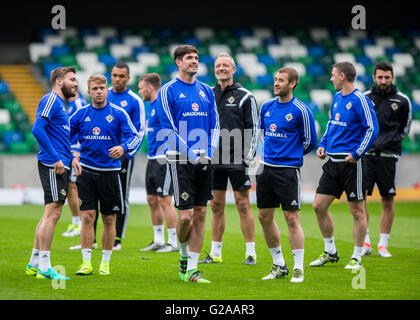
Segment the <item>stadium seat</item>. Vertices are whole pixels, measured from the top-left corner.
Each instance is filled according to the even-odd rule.
[[[319,106],[323,106],[325,104],[331,104],[332,102],[333,97],[330,91],[322,89],[317,89],[319,90],[311,90],[310,93],[310,99]]]
[[[393,38],[388,36],[380,36],[375,38],[375,44],[384,48],[390,48],[395,47],[395,42]]]
[[[298,73],[300,78],[305,75],[306,75],[306,68],[304,64],[299,62],[288,62],[284,64],[284,67],[291,67],[295,69]]]
[[[258,89],[256,90],[251,90],[256,100],[258,108],[259,106],[259,110],[260,108],[263,103],[269,99],[272,98],[272,95],[270,91],[262,89]]]
[[[255,36],[245,36],[240,39],[240,40],[242,47],[246,49],[247,50],[249,50],[253,48],[260,47],[262,44],[262,39]]]
[[[0,109],[0,124],[5,124],[9,123],[11,119],[10,114],[10,112],[6,109]]]
[[[205,41],[214,37],[215,34],[213,29],[209,27],[197,27],[199,28],[195,28],[194,33],[195,36],[202,41]]]
[[[356,61],[355,57],[353,54],[349,53],[339,52],[341,53],[335,53],[334,56],[334,61],[335,63],[342,62],[350,62],[354,64]]]
[[[364,48],[365,54],[373,60],[374,60],[378,57],[383,57],[385,54],[385,50],[383,47],[375,45],[366,45]]]
[[[97,34],[105,38],[117,37],[118,35],[117,29],[114,27],[104,26],[102,27],[98,27],[97,30]]]
[[[311,28],[310,31],[310,35],[313,40],[317,42],[321,40],[328,39],[329,37],[329,33],[328,29],[324,28]]]
[[[86,49],[90,50],[96,47],[104,46],[105,44],[105,39],[103,36],[99,35],[88,35],[84,37],[83,42],[84,40],[84,45],[86,48]]]
[[[160,58],[158,54],[150,52],[146,52],[142,53],[139,53],[136,57],[137,61],[147,67],[153,66],[155,67],[159,65],[160,63]]]
[[[60,46],[65,44],[65,38],[59,35],[53,34],[49,34],[44,37],[43,42],[44,43],[50,46]]]
[[[129,45],[122,43],[123,44],[118,43],[114,43],[109,46],[110,52],[114,57],[118,60],[122,58],[130,57],[132,54],[132,49]]]
[[[2,133],[2,139],[7,149],[10,145],[11,144],[15,142],[21,142],[23,141],[23,137],[21,132],[17,131],[6,131]]]
[[[29,51],[30,59],[32,63],[37,63],[40,57],[49,56],[51,53],[51,45],[50,45],[43,43],[31,43],[29,46]]]
[[[392,57],[393,62],[396,64],[406,67],[413,67],[414,65],[414,59],[412,55],[408,53],[395,53]]]
[[[420,104],[420,89],[416,89],[412,90],[411,95],[414,103],[415,102],[416,104]]]
[[[356,38],[345,36],[339,36],[341,37],[337,37],[336,40],[337,44],[341,51],[346,51],[357,46],[357,42]]]
[[[144,38],[139,35],[127,35],[123,37],[123,43],[131,47],[131,48],[136,47],[140,47],[144,45]]]
[[[2,81],[0,81],[0,93],[5,93],[9,92],[9,87],[7,83]]]

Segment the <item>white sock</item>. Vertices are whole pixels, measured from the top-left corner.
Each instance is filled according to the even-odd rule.
[[[359,260],[357,261],[361,262],[361,255],[362,247],[354,246],[354,250],[353,254],[351,258],[354,259]]]
[[[303,271],[304,253],[304,249],[294,249],[292,251],[294,258],[294,265],[293,270],[298,269],[302,271]]]
[[[180,243],[180,255],[183,257],[188,257],[188,242],[182,243],[180,241],[179,245]]]
[[[324,238],[324,245],[325,249],[324,251],[331,254],[335,254],[336,253],[336,249],[334,240],[334,236],[330,238]]]
[[[81,221],[79,216],[72,216],[72,224],[78,225],[79,226],[81,225]]]
[[[380,240],[378,246],[378,247],[383,246],[386,248],[388,247],[388,242],[390,235],[391,234],[380,233]]]
[[[167,229],[168,239],[168,243],[174,246],[175,248],[177,245],[177,239],[176,228],[169,228]]]
[[[364,243],[371,244],[369,233],[369,228],[367,228],[365,237],[364,242]]]
[[[164,233],[164,225],[155,225],[153,226],[154,236],[154,243],[156,244],[163,245],[165,244]]]
[[[277,265],[282,266],[285,264],[285,261],[282,254],[281,247],[282,246],[280,246],[273,248],[269,248],[269,250],[272,256],[273,260],[273,264]]]
[[[32,267],[37,268],[39,267],[39,249],[37,249],[33,248],[32,251],[31,257],[29,263]]]
[[[112,254],[112,250],[102,250],[102,262],[110,262],[111,254]]]
[[[212,256],[221,257],[222,255],[222,242],[211,241],[211,250],[210,255]]]
[[[47,251],[39,251],[39,268],[41,272],[45,272],[50,268],[51,268],[50,256],[50,252],[49,250]]]
[[[254,256],[255,257],[256,257],[255,246],[255,242],[247,242],[245,243],[246,247],[246,251],[245,258],[249,256],[250,255]]]
[[[81,249],[83,260],[83,261],[87,260],[91,260],[91,257],[92,249]]]
[[[187,271],[194,269],[197,269],[197,265],[200,254],[201,253],[192,252],[190,250],[188,256]]]

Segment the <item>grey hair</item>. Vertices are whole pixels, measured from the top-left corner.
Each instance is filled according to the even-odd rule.
[[[225,52],[222,52],[217,56],[216,61],[219,58],[224,57],[228,58],[231,62],[234,68],[236,68],[236,64],[232,56],[229,54]]]

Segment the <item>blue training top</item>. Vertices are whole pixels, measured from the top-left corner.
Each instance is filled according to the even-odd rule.
[[[261,108],[259,125],[261,138],[263,142],[262,155],[262,162],[270,166],[289,167],[293,167],[300,168],[303,164],[303,156],[313,150],[316,144],[316,132],[314,119],[311,110],[301,101],[294,96],[288,103],[280,103],[277,98],[273,98],[265,102]]]
[[[109,156],[109,149],[115,146],[121,145],[126,153],[138,149],[141,139],[128,114],[121,108],[109,102],[103,108],[99,109],[94,107],[90,104],[77,110],[70,119],[71,137],[79,133],[79,141],[81,146],[80,153],[81,151],[80,161],[81,165],[92,169],[106,171],[121,170],[121,163],[120,159],[114,159]]]
[[[344,97],[340,92],[336,93],[333,99],[331,110],[331,116],[324,134],[319,146],[325,148],[327,154],[332,156],[337,155],[346,155],[350,154],[357,160],[362,157],[367,150],[372,146],[376,139],[379,132],[379,126],[375,111],[371,100],[357,89]]]

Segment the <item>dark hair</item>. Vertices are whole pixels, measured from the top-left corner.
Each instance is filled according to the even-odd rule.
[[[379,62],[375,65],[374,71],[374,75],[375,75],[377,70],[387,71],[391,71],[392,76],[393,74],[393,67],[391,63],[385,60],[383,60]]]
[[[339,73],[344,73],[348,82],[354,82],[356,75],[356,70],[353,64],[349,62],[341,62],[334,64],[333,67],[337,69]]]
[[[161,84],[161,79],[159,75],[160,74],[154,73],[148,73],[150,74],[146,74],[140,77],[139,82],[143,81],[147,84],[148,84],[152,85],[155,90],[157,90],[160,88]]]
[[[120,61],[116,63],[113,67],[113,68],[115,67],[121,69],[126,69],[128,73],[129,74],[130,74],[130,70],[128,65],[126,65],[128,64],[122,61]]]
[[[50,82],[53,87],[55,85],[56,79],[60,78],[61,79],[65,79],[63,78],[67,75],[66,74],[71,72],[76,73],[76,71],[74,67],[59,67],[51,71],[50,78]]]
[[[173,59],[174,57],[174,61],[178,59],[181,59],[182,61],[183,56],[190,53],[194,53],[198,54],[198,51],[196,47],[192,45],[183,45],[178,47],[174,50]]]
[[[288,75],[288,79],[289,83],[295,81],[296,83],[296,84],[293,89],[294,90],[297,86],[299,82],[299,77],[298,73],[294,68],[290,67],[283,67],[278,70],[277,73],[285,73]]]

